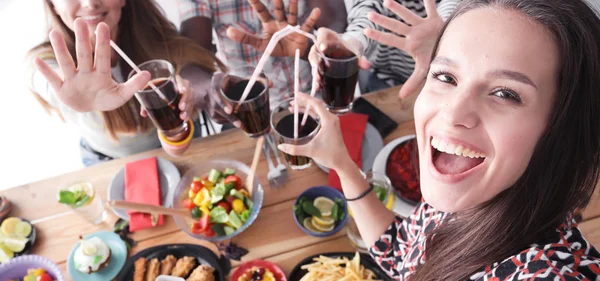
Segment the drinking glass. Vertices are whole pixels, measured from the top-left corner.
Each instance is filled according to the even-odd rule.
[[[298,122],[298,139],[294,138],[294,117],[292,101],[295,99],[289,98],[282,101],[271,113],[271,125],[279,144],[287,144],[302,145],[306,144],[312,140],[318,132],[320,128],[320,122],[314,110],[310,111],[306,122],[304,126],[300,124],[303,118],[306,107],[299,107]],[[287,165],[294,170],[302,170],[311,166],[312,162],[311,158],[304,156],[294,156],[283,152]]]
[[[269,82],[263,72],[261,73],[252,88],[246,99],[240,103],[241,97],[255,69],[253,66],[242,66],[233,69],[224,76],[221,81],[220,91],[223,101],[234,110],[233,114],[241,123],[241,128],[249,137],[254,138],[261,136],[269,132],[269,121],[270,107],[268,89]]]
[[[325,52],[317,51],[318,57],[318,70],[320,77],[320,86],[323,99],[329,111],[337,115],[341,115],[348,112],[352,109],[359,68],[358,63],[358,56],[343,45],[339,44],[340,45],[328,48]]]
[[[107,217],[107,212],[100,197],[96,192],[96,191],[91,183],[87,181],[77,182],[70,185],[66,186],[59,191],[59,199],[75,213],[87,221],[94,224],[99,224],[105,221]]]

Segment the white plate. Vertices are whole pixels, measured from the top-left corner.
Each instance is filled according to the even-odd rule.
[[[362,166],[362,171],[367,172],[372,170],[375,159],[379,151],[384,147],[384,143],[382,138],[380,134],[374,126],[369,123],[367,123],[365,132],[361,148]],[[321,165],[315,161],[315,164],[322,170],[327,173],[330,171],[327,167]]]
[[[416,135],[407,135],[394,140],[387,144],[379,153],[376,157],[374,161],[373,168],[373,172],[377,173],[386,174],[386,169],[387,163],[389,156],[394,149],[400,144],[407,141],[414,139]],[[408,218],[416,205],[412,204],[401,198],[394,192],[395,199],[394,202],[393,211],[406,218]]]
[[[162,206],[168,207],[169,202],[171,202],[170,197],[177,186],[181,178],[179,171],[173,163],[165,159],[157,157],[157,162],[162,201]],[[125,166],[119,170],[119,171],[113,178],[108,188],[108,192],[107,196],[108,200],[125,200],[125,182],[124,175]],[[125,209],[116,208],[112,208],[113,212],[120,218],[125,220],[129,220],[129,217]]]

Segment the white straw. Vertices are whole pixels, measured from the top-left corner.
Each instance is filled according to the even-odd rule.
[[[110,40],[110,45],[137,73],[141,73],[142,72],[136,64],[118,47],[114,41]],[[166,97],[154,84],[154,83],[151,82],[147,84],[158,94],[161,99],[165,100],[165,102],[169,103],[169,101]]]
[[[316,65],[312,67],[312,71],[311,69],[312,77],[312,82],[310,96],[313,97],[315,96],[317,89],[317,79],[315,78],[318,74],[318,69]],[[304,126],[306,122],[309,115],[310,108],[310,104],[307,104],[303,117],[303,119],[301,123],[302,126]]]
[[[294,70],[294,139],[298,139],[298,119],[299,111],[298,107],[299,107],[297,99],[297,94],[299,90],[299,70],[300,50],[296,49],[295,55]]]
[[[244,102],[250,92],[256,81],[259,75],[263,70],[267,60],[270,56],[273,50],[280,39],[294,32],[302,34],[310,39],[316,44],[316,38],[314,35],[304,31],[299,28],[299,26],[291,26],[289,25],[275,33],[269,42],[255,69],[255,70],[250,79],[234,111],[238,110],[240,105]]]

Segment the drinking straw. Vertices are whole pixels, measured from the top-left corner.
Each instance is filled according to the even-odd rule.
[[[294,139],[298,139],[298,116],[299,112],[298,108],[297,93],[299,90],[299,70],[300,50],[296,49],[295,55],[294,70]]]
[[[275,33],[269,42],[255,69],[255,70],[250,79],[234,111],[237,112],[240,106],[245,100],[250,92],[258,77],[258,76],[263,70],[267,60],[276,46],[280,39],[294,32],[302,34],[310,39],[316,44],[316,38],[314,35],[304,31],[299,28],[299,26],[293,26],[289,25]]]
[[[118,46],[114,41],[110,40],[110,45],[136,72],[136,73],[140,73],[142,72],[139,68]],[[147,84],[158,94],[160,98],[164,100],[168,103],[169,101],[166,97],[161,91],[161,90],[157,88],[154,84],[154,83],[151,82]]]
[[[310,96],[313,97],[315,96],[317,89],[317,79],[315,79],[316,75],[318,75],[318,70],[316,65],[314,66],[312,66],[312,70],[311,70],[313,78],[312,81]],[[303,119],[301,123],[302,126],[304,126],[307,120],[309,114],[310,108],[310,104],[307,104],[303,117]]]

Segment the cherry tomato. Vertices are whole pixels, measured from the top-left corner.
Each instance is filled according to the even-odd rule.
[[[37,281],[53,281],[53,278],[47,273],[43,273],[43,274],[37,277],[36,280]]]
[[[199,181],[194,181],[193,183],[192,181],[191,187],[190,185],[191,190],[195,193],[199,192],[203,187],[202,183]]]
[[[224,184],[227,184],[231,182],[235,182],[236,183],[235,188],[236,190],[240,190],[243,186],[241,178],[238,177],[234,175],[231,175],[224,179]]]
[[[186,206],[184,207],[191,211],[192,210],[197,206],[191,201],[193,200],[188,199],[184,199],[183,201],[183,205]]]
[[[230,204],[232,204],[232,202],[237,198],[234,196],[230,195],[226,195],[225,197],[225,201]]]
[[[191,227],[191,229],[192,233],[196,234],[200,234],[210,228],[210,216],[209,214],[205,214],[200,220],[193,223]]]
[[[228,214],[230,212],[232,207],[231,206],[228,202],[223,201],[219,202],[216,206],[219,206],[225,209]]]

